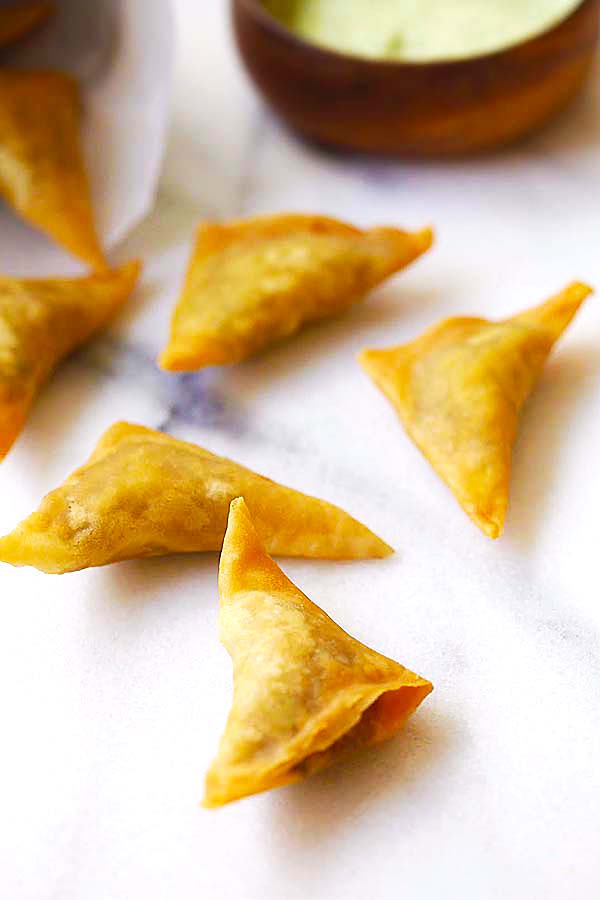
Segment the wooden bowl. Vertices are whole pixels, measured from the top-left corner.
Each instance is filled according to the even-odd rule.
[[[534,131],[565,106],[578,90],[588,73],[599,38],[600,0],[585,0],[562,23],[536,37],[499,52],[448,62],[407,63],[364,59],[321,48],[294,35],[262,8],[260,0],[232,0],[233,27],[239,50],[249,74],[270,105],[298,132],[314,141],[351,150],[410,156],[438,157],[476,153],[504,145]]]

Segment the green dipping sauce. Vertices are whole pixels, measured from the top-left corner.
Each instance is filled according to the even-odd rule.
[[[540,34],[561,22],[581,4],[582,0],[263,0],[264,7],[287,28],[307,41],[348,54],[371,58],[412,62],[424,62],[466,58],[504,49]]]

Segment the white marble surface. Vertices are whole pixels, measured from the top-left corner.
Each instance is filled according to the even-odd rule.
[[[103,429],[121,416],[190,438],[294,486],[338,503],[361,518],[399,549],[391,560],[343,565],[297,561],[284,564],[289,575],[351,633],[432,679],[437,688],[398,740],[299,785],[256,797],[213,813],[199,809],[203,777],[221,733],[230,697],[230,663],[216,636],[216,555],[131,563],[59,578],[2,567],[0,650],[2,717],[0,894],[8,900],[238,900],[362,899],[475,900],[596,898],[600,879],[597,851],[600,816],[600,592],[598,585],[600,398],[600,306],[592,299],[561,344],[525,414],[515,464],[512,507],[504,539],[493,544],[477,532],[398,427],[392,412],[353,360],[358,349],[406,340],[445,315],[461,312],[500,316],[535,303],[576,276],[600,285],[599,219],[600,131],[598,72],[588,94],[555,126],[517,150],[476,162],[419,165],[335,158],[296,143],[259,105],[234,55],[222,0],[176,0],[181,32],[171,138],[157,209],[117,253],[119,259],[142,253],[148,263],[142,288],[111,334],[64,366],[40,399],[24,434],[0,470],[0,529],[7,530],[84,458]],[[173,378],[153,367],[183,272],[193,227],[202,216],[223,217],[284,209],[321,211],[365,223],[436,224],[439,244],[430,256],[342,319],[312,331],[246,365]]]

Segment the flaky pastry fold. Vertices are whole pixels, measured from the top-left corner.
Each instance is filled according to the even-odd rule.
[[[216,759],[207,773],[204,806],[216,807],[258,792],[295,782],[338,761],[347,754],[392,738],[432,689],[432,684],[395,662],[375,652],[346,633],[292,583],[269,556],[254,526],[244,499],[232,501],[219,571],[219,635],[233,661],[234,689],[232,705]]]
[[[409,265],[430,247],[433,239],[430,228],[414,234],[394,228],[376,228],[366,232],[327,217],[289,214],[261,217],[223,224],[205,223],[199,229],[183,290],[173,316],[169,342],[159,361],[163,368],[174,371],[196,370],[206,366],[236,363],[255,355],[272,344],[296,333],[306,324],[334,316],[362,298],[385,279]]]
[[[591,291],[585,284],[574,283],[542,305],[500,322],[476,318],[450,318],[431,328],[413,342],[384,350],[364,350],[359,357],[362,366],[395,407],[408,434],[449,487],[464,510],[486,535],[494,539],[501,535],[508,506],[512,453],[522,407],[538,380],[548,355]]]
[[[97,270],[106,269],[107,265],[96,231],[89,185],[81,145],[81,100],[78,84],[70,75],[55,71],[28,71],[1,69],[0,74],[0,193],[22,218],[45,233],[67,250]]]
[[[140,271],[140,263],[132,262],[118,269],[76,279],[21,279],[0,275],[0,460],[6,455],[22,428],[35,397],[61,360],[107,326],[132,293]]]
[[[0,539],[0,560],[18,566],[31,565],[45,572],[58,574],[125,560],[179,553],[221,550],[231,500],[241,494],[246,497],[260,534],[270,552],[277,555],[335,559],[358,559],[388,556],[393,550],[365,526],[336,506],[286,487],[196,445],[144,427],[122,422],[113,425],[102,437],[89,460],[43,500],[39,508],[8,535]]]

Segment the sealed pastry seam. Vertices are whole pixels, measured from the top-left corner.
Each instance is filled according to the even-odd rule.
[[[296,740],[287,747],[284,758],[263,767],[252,762],[220,777],[217,773],[208,777],[206,794],[202,805],[207,808],[215,808],[245,797],[299,782],[319,772],[365,748],[391,739],[432,690],[432,685],[423,679],[415,678],[415,685],[391,683],[369,691],[357,689],[354,704],[347,695],[324,712],[322,726],[317,722],[310,722]],[[365,745],[361,743],[358,734],[363,717],[368,716],[379,701],[393,696],[403,712],[386,728],[382,728],[379,738]]]

